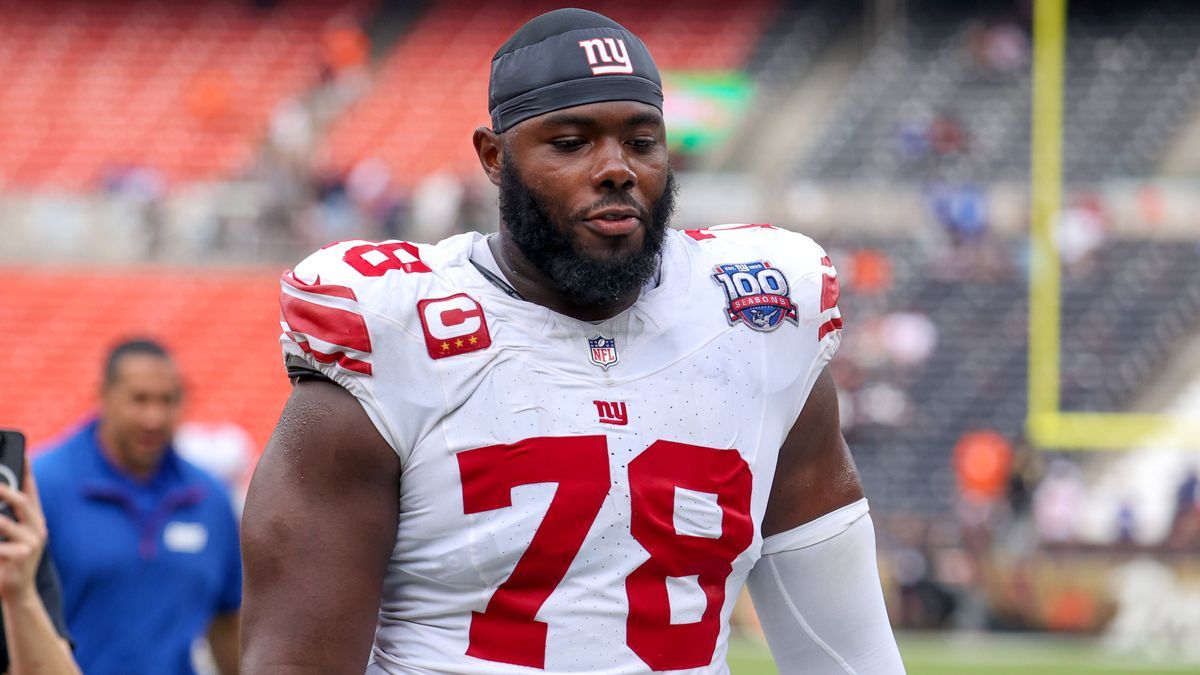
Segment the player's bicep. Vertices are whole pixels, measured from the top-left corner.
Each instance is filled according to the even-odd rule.
[[[376,623],[380,591],[397,526],[400,464],[398,456],[380,435],[356,398],[342,388],[329,382],[301,381],[295,387],[273,436],[257,466],[247,497],[242,530],[245,583],[242,636],[244,672],[254,673],[361,672],[368,654]]]
[[[863,491],[852,457],[841,433],[836,389],[829,371],[825,370],[818,376],[803,408],[781,448],[767,508],[762,525],[762,537],[766,537],[792,529],[863,498]]]

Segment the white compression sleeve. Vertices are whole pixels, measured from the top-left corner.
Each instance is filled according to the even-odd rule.
[[[763,555],[749,575],[748,587],[781,675],[822,675],[827,674],[892,675],[905,673],[884,604],[876,560],[875,537],[865,498],[794,529],[764,539]]]

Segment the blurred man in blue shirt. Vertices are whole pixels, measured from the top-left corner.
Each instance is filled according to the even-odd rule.
[[[182,404],[182,379],[167,352],[157,343],[139,340],[119,344],[110,354],[105,367],[99,417],[34,462],[50,535],[49,551],[62,579],[65,613],[79,664],[88,675],[192,674],[191,647],[195,639],[206,632],[217,665],[223,675],[237,673],[238,615],[241,599],[241,569],[237,527],[227,492],[219,482],[177,456],[171,442]]]

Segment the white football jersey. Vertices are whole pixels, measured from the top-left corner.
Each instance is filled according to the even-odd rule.
[[[513,296],[486,278],[470,259],[482,235],[459,235],[435,245],[347,241],[317,251],[282,278],[282,342],[285,355],[300,357],[354,394],[402,461],[399,525],[383,591],[370,672],[400,674],[725,673],[729,614],[761,547],[760,527],[774,475],[778,450],[840,338],[836,273],[820,247],[804,236],[763,225],[729,225],[698,230],[668,230],[659,282],[623,313],[602,322],[582,322]]]

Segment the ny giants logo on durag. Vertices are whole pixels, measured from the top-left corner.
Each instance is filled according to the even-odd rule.
[[[594,76],[610,74],[633,74],[633,67],[624,41],[619,38],[595,38],[577,42],[586,53],[587,59]]]
[[[798,324],[796,308],[789,295],[789,284],[784,274],[766,261],[717,265],[714,269],[713,279],[724,289],[727,298],[726,315],[731,325],[741,321],[754,330],[765,332],[774,331],[785,319]]]

